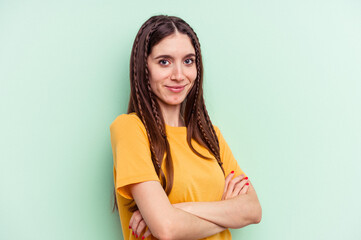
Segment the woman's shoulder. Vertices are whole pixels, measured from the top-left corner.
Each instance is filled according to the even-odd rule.
[[[220,134],[220,130],[216,125],[212,124],[218,138],[219,138]]]
[[[114,129],[133,130],[134,128],[143,129],[144,127],[143,123],[142,122],[135,112],[131,113],[125,114],[122,114],[116,117],[114,121],[111,123],[110,128],[111,132]]]
[[[222,133],[222,132],[218,126],[214,125],[213,126],[213,127],[215,131],[217,137],[220,144],[221,145],[223,145],[225,141],[224,137]]]

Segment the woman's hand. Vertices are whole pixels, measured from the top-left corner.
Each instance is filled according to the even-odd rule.
[[[225,185],[224,192],[222,198],[222,200],[224,200],[232,198],[242,194],[246,194],[249,188],[248,177],[244,178],[244,176],[243,174],[232,179],[234,175],[234,174],[233,170],[226,178],[225,181]]]
[[[226,177],[225,181],[224,194],[223,192],[222,200],[230,199],[242,194],[246,194],[249,188],[249,182],[248,177],[245,178],[243,174],[234,178],[234,172],[232,172]],[[136,210],[133,214],[130,220],[129,227],[132,231],[132,234],[137,238],[141,236],[144,231],[142,239],[146,238],[152,234],[146,224],[139,210]],[[192,213],[189,209],[189,203],[185,202],[183,203],[171,204],[175,207],[182,210],[187,212]]]
[[[137,238],[141,236],[142,232],[144,232],[142,239],[144,239],[151,235],[149,228],[147,228],[146,232],[145,230],[147,226],[139,210],[138,210],[134,212],[130,220],[129,224],[129,228],[132,229],[132,234]]]

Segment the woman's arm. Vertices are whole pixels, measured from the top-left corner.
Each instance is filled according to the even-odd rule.
[[[220,201],[210,202],[186,202],[182,203],[174,204],[175,207],[195,215],[201,218],[209,221],[221,226],[229,228],[241,228],[250,224],[260,223],[262,215],[262,211],[257,195],[251,183],[248,190],[247,194],[241,194],[232,198]]]
[[[159,182],[157,181],[148,181],[130,185],[130,190],[133,197],[145,222],[153,236],[159,239],[198,239],[210,236],[222,231],[226,229],[216,224],[200,218],[192,214],[173,207]],[[130,226],[134,229],[138,226]]]

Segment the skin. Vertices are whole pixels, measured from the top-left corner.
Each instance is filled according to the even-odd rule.
[[[185,99],[193,86],[197,75],[197,71],[195,61],[195,51],[190,39],[186,34],[175,33],[161,40],[157,45],[153,46],[152,50],[148,58],[149,79],[152,91],[156,96],[166,123],[171,126],[184,126],[184,122],[181,120],[180,113],[180,108],[181,104]],[[172,86],[184,86],[183,90],[179,92],[170,91]]]
[[[242,175],[234,177],[234,173],[230,173],[225,180],[225,186],[223,195],[222,200],[230,199],[243,194],[246,194],[249,188],[249,183],[250,183],[248,179],[244,179],[244,176]],[[143,239],[153,234],[147,226],[139,210],[138,210],[133,213],[129,225],[133,234],[137,237],[141,237]],[[176,204],[172,204],[174,207],[182,210],[192,214],[198,214],[189,207],[188,203],[180,203]],[[220,230],[224,231],[227,227],[221,227]]]
[[[160,183],[156,181],[150,181],[129,185],[133,197],[139,209],[134,212],[130,220],[129,227],[135,237],[145,238],[151,235],[159,239],[198,239],[210,236],[230,228],[239,228],[251,224],[260,222],[261,208],[253,186],[243,175],[235,176],[233,172],[226,176],[224,192],[221,201],[213,202],[190,202],[171,204]],[[153,46],[152,50],[147,59],[151,89],[155,95],[159,104],[166,124],[172,126],[185,126],[180,114],[180,107],[194,84],[197,74],[197,70],[195,62],[195,51],[190,39],[187,35],[176,32],[161,40],[157,45]],[[178,91],[171,90],[174,86],[183,87]]]

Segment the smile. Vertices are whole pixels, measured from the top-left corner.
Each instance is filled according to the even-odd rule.
[[[186,85],[182,86],[166,86],[167,89],[173,92],[178,93],[184,90],[184,89]]]

